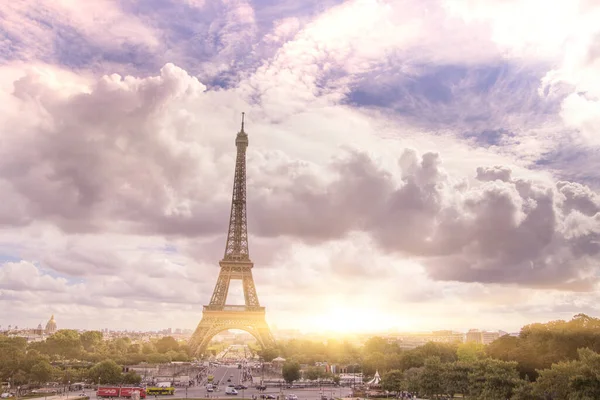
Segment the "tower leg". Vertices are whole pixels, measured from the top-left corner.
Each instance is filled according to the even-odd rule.
[[[264,312],[248,311],[215,311],[205,310],[202,319],[191,338],[189,343],[195,357],[200,357],[205,355],[210,340],[219,333],[229,329],[237,329],[246,331],[256,338],[257,341],[262,348],[274,346],[275,342],[266,321]]]

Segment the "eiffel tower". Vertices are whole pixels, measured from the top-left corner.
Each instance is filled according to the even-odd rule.
[[[215,335],[225,330],[232,329],[240,329],[252,334],[263,348],[274,345],[274,341],[265,318],[265,307],[260,306],[252,274],[253,263],[249,257],[246,208],[246,149],[249,143],[247,134],[244,130],[244,113],[242,113],[241,129],[235,140],[237,151],[230,220],[224,257],[219,263],[220,271],[209,305],[204,306],[202,318],[190,341],[190,346],[196,357],[204,354],[208,344]],[[230,282],[234,279],[242,281],[245,305],[226,305]]]

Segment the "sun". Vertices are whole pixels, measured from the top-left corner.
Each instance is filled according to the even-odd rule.
[[[381,331],[390,329],[392,325],[390,318],[377,310],[359,307],[334,306],[329,308],[321,314],[317,314],[309,322],[310,330],[332,333],[361,333]]]

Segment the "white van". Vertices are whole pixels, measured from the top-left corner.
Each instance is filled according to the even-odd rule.
[[[225,390],[225,394],[228,395],[236,395],[238,394],[237,390],[233,387],[227,387]]]

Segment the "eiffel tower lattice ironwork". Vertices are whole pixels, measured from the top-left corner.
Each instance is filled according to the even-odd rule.
[[[237,134],[235,142],[237,150],[230,219],[224,258],[219,262],[220,272],[209,305],[204,306],[202,318],[190,340],[190,345],[195,355],[200,356],[204,354],[208,344],[213,337],[224,330],[233,329],[243,330],[253,335],[262,347],[273,346],[274,340],[265,317],[265,307],[260,306],[252,274],[253,264],[249,257],[246,208],[246,149],[249,143],[247,134],[244,130],[244,112],[242,118],[241,131]],[[231,280],[241,280],[244,294],[245,305],[227,305],[226,301]]]

